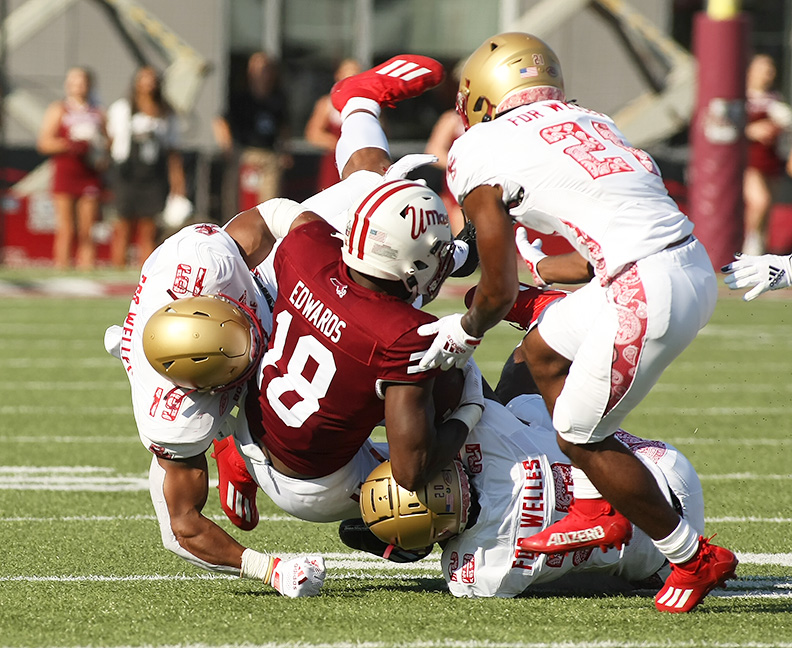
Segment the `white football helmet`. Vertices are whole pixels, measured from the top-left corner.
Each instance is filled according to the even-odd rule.
[[[417,492],[409,491],[399,485],[393,477],[390,461],[386,461],[375,468],[361,486],[360,500],[361,516],[367,526],[382,541],[408,550],[423,548],[450,538],[462,532],[467,524],[471,501],[469,480],[459,461],[453,461]]]
[[[382,184],[355,204],[349,212],[342,252],[343,262],[358,272],[377,278],[402,282],[414,300],[419,294],[434,298],[445,280],[453,269],[454,246],[447,211],[440,197],[425,185],[407,180],[395,180]]]

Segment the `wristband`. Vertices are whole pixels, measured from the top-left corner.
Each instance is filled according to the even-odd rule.
[[[447,420],[455,419],[463,423],[467,428],[469,433],[481,418],[483,411],[482,407],[476,404],[466,404],[457,408],[453,413],[449,415]]]
[[[258,552],[247,547],[243,552],[240,573],[240,578],[255,578],[263,581],[269,584],[271,579],[274,568],[279,560],[276,558],[265,553]]]

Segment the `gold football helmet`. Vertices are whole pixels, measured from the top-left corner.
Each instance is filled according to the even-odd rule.
[[[228,389],[241,383],[251,376],[264,349],[263,333],[255,313],[248,307],[222,295],[184,298],[175,300],[153,314],[145,325],[143,333],[143,348],[147,359],[157,372],[178,386],[200,391]]]
[[[462,532],[466,527],[470,505],[470,489],[467,477],[460,462],[454,461],[416,493],[400,487],[393,477],[390,462],[386,461],[373,470],[361,487],[360,504],[362,518],[371,531],[382,541],[408,550],[426,547],[436,542],[448,539]]]
[[[531,34],[514,32],[500,34],[490,38],[472,54],[462,68],[456,106],[458,112],[464,121],[466,129],[482,121],[490,121],[505,110],[536,101],[550,99],[561,100],[565,99],[562,72],[558,58],[546,43]]]

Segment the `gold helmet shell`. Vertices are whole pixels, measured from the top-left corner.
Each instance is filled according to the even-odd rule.
[[[371,531],[382,541],[408,550],[426,547],[436,542],[448,539],[462,532],[467,524],[470,501],[470,489],[467,477],[460,462],[454,461],[417,492],[409,491],[398,485],[393,476],[390,462],[386,461],[373,470],[361,487],[360,504],[362,518]]]
[[[547,44],[535,36],[525,33],[513,32],[500,34],[488,39],[468,58],[461,71],[456,107],[465,124],[466,129],[478,123],[491,120],[506,110],[535,101],[550,99],[563,100],[565,96],[562,72],[558,58]]]
[[[237,385],[250,376],[263,350],[261,329],[255,314],[247,307],[223,295],[177,299],[157,311],[150,317],[143,330],[143,348],[146,358],[158,373],[178,386],[201,391],[222,389]]]

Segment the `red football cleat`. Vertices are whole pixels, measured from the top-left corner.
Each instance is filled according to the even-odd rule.
[[[553,302],[566,296],[566,292],[558,290],[544,289],[529,285],[520,283],[518,295],[514,305],[504,318],[505,321],[514,323],[526,330],[531,327],[546,308]],[[477,287],[475,286],[466,293],[464,300],[466,307],[470,307]]]
[[[371,69],[337,82],[331,90],[331,99],[333,106],[341,112],[348,100],[353,97],[361,97],[373,100],[382,106],[393,107],[400,101],[417,96],[441,83],[445,73],[443,67],[438,61],[425,56],[405,54],[392,58],[380,65]]]
[[[232,437],[227,437],[219,441],[213,440],[214,450],[211,457],[216,459],[218,468],[220,499],[221,507],[231,522],[242,530],[253,530],[259,522],[259,515],[256,505],[256,498],[258,486],[248,472],[244,460],[239,453]]]
[[[726,580],[735,577],[735,569],[739,561],[732,552],[719,546],[710,544],[709,540],[699,536],[700,545],[695,557],[683,564],[671,564],[671,572],[662,588],[655,597],[656,608],[660,611],[675,613],[685,613],[695,608],[713,588],[724,585]]]
[[[632,539],[632,524],[603,498],[594,500],[573,500],[566,517],[548,527],[538,534],[519,540],[519,544],[527,550],[543,554],[565,553],[581,549],[598,547],[604,551],[612,547],[620,549]]]

